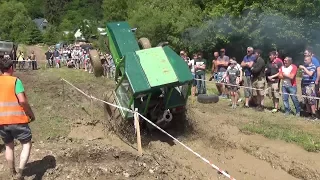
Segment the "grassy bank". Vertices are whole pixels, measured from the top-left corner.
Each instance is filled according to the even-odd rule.
[[[273,114],[267,110],[264,112],[259,112],[252,110],[244,110],[238,114],[236,112],[233,116],[245,116],[246,121],[238,121],[236,124],[240,130],[246,133],[253,133],[260,134],[268,138],[273,139],[277,139],[285,141],[290,143],[294,143],[302,147],[308,151],[320,151],[320,122],[312,122],[305,119],[306,118],[291,116],[285,116],[281,112]],[[208,94],[217,94],[217,90],[215,84],[207,81]],[[273,104],[271,99],[265,96],[265,106],[268,108],[272,108]],[[219,103],[223,104],[224,106],[228,106],[230,100],[221,99]],[[283,102],[280,98],[280,105],[283,110]],[[241,93],[243,99],[243,89],[240,89]],[[290,99],[292,111],[294,107]],[[300,87],[298,87],[298,95],[300,91],[301,93]],[[240,104],[241,109],[242,104]]]

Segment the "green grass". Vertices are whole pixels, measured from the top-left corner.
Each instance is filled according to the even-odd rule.
[[[90,101],[67,84],[64,85],[65,95],[63,99],[63,83],[60,78],[64,78],[76,86],[85,91],[85,93],[91,94],[98,98],[102,98],[103,93],[114,86],[113,81],[107,82],[105,78],[97,78],[93,75],[80,70],[70,69],[65,67],[60,69],[52,68],[42,68],[37,71],[17,72],[16,75],[20,77],[25,87],[28,99],[36,116],[36,121],[29,124],[32,130],[33,136],[36,141],[41,140],[45,140],[49,138],[61,137],[67,137],[74,121],[84,121],[89,122],[92,118],[91,114],[92,110],[90,105]],[[94,111],[94,118],[97,119],[103,118],[103,112],[99,106],[95,104]],[[43,63],[40,67],[44,67]]]
[[[311,152],[318,151],[320,150],[320,137],[302,130],[295,126],[291,124],[292,125],[288,124],[274,123],[266,120],[261,120],[259,121],[254,123],[250,123],[246,125],[245,125],[240,129],[243,131],[247,131],[263,135],[264,136],[271,139],[276,139],[283,140],[290,143],[295,143],[301,146],[306,150]]]
[[[269,113],[271,112],[259,112],[252,110],[248,110],[232,111],[228,109],[228,113],[232,114],[233,116],[238,117],[234,123],[241,131],[253,133],[260,134],[270,139],[277,139],[296,144],[304,148],[305,150],[314,152],[316,151],[320,151],[320,124],[316,122],[307,122],[307,120],[293,116],[289,116],[287,117],[280,113],[274,114]],[[217,94],[217,90],[215,84],[207,81],[207,90],[208,94]],[[273,107],[272,99],[265,97],[265,106],[270,108]],[[223,106],[228,106],[229,102],[228,100],[221,99],[219,103],[221,108]],[[283,110],[283,102],[280,97],[280,101],[279,105]],[[239,89],[242,95],[244,101],[243,89]],[[290,99],[290,104],[293,111],[294,107]],[[298,95],[300,91],[301,92],[298,86]]]
[[[39,75],[37,71],[38,82],[33,79],[30,83],[29,78],[25,83],[24,82],[30,105],[31,104],[36,117],[36,121],[29,124],[33,132],[34,138],[37,140],[44,140],[50,137],[50,138],[60,136],[67,136],[70,129],[68,119],[70,118],[61,113],[66,110],[60,97],[55,95],[60,93],[61,87],[58,78],[51,76],[47,73],[48,74],[41,73],[41,70],[39,70]],[[51,88],[47,85],[50,83],[58,85],[54,88]],[[22,81],[24,81],[25,77],[21,77]]]

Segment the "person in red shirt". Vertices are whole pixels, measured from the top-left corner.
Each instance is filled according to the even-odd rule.
[[[297,95],[296,97],[297,91],[297,87],[296,76],[298,69],[296,65],[292,64],[292,58],[290,57],[286,57],[284,60],[284,66],[282,66],[279,70],[279,80],[280,78],[283,82],[282,83],[282,96],[285,109],[285,114],[288,115],[292,112],[290,107],[289,100],[289,94],[293,94],[295,95],[290,95],[296,110],[296,116],[300,116],[300,112],[301,110],[300,105],[298,99]]]
[[[280,57],[279,59],[279,53],[280,52],[276,51],[276,57],[275,62],[277,63],[281,63],[283,66],[283,61]]]

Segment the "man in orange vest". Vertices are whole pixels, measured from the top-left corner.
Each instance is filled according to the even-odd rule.
[[[22,179],[22,172],[26,164],[29,159],[31,148],[31,144],[32,134],[30,129],[28,123],[35,120],[35,117],[31,108],[27,100],[22,82],[17,78],[12,76],[13,72],[13,62],[9,59],[0,58],[0,69],[2,73],[0,77],[0,135],[2,139],[5,144],[6,149],[5,153],[5,157],[8,163],[11,175],[16,179]],[[22,145],[22,151],[20,157],[20,162],[19,167],[17,171],[15,170],[14,149],[14,139],[19,140]]]

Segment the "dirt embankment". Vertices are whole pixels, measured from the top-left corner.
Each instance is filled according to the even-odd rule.
[[[149,143],[143,148],[145,153],[144,157],[137,157],[134,144],[126,144],[110,132],[106,132],[104,127],[98,122],[104,120],[101,105],[95,104],[94,109],[94,116],[91,116],[90,107],[91,102],[74,90],[68,90],[64,100],[61,83],[56,75],[57,70],[30,72],[21,76],[28,89],[44,100],[33,99],[35,105],[37,100],[43,104],[33,106],[37,112],[43,114],[39,117],[44,118],[58,115],[70,129],[65,136],[60,137],[51,135],[43,141],[35,140],[30,167],[28,178],[31,179],[36,176],[41,176],[45,179],[91,179],[95,177],[99,179],[124,179],[128,178],[137,179],[226,179],[211,167],[179,145],[174,143],[163,134],[155,132],[146,139]],[[309,153],[298,146],[281,141],[268,139],[258,135],[246,134],[240,131],[236,126],[237,122],[251,118],[249,114],[241,109],[230,111],[229,107],[219,104],[205,105],[189,102],[187,117],[189,124],[178,124],[179,129],[172,129],[168,132],[175,136],[219,167],[227,171],[234,177],[238,179],[276,179],[287,180],[296,179],[315,180],[320,179],[320,157],[318,153]],[[88,74],[82,74],[72,70],[68,71],[60,70],[62,76],[69,77],[76,86],[88,93],[98,97],[104,93],[113,89],[115,85],[102,79],[87,79]],[[31,168],[40,165],[48,168],[40,168],[39,172]],[[5,169],[3,160],[0,164],[0,168]],[[34,128],[36,133],[42,131]],[[42,124],[39,129],[45,129]],[[51,97],[47,102],[46,97]],[[0,173],[0,177],[6,176]],[[52,124],[52,129],[56,124]],[[62,124],[57,127],[62,128]],[[0,158],[4,158],[2,153]]]
[[[46,59],[45,54],[45,49],[44,51],[43,47],[37,46],[27,46],[26,51],[27,49],[27,55],[29,55],[33,52],[34,52],[36,57],[38,61],[42,62],[44,61],[45,63]]]
[[[45,53],[46,51],[44,47],[36,45],[32,46],[19,45],[18,47],[18,51],[17,54],[19,51],[23,51],[25,56],[25,58],[26,58],[31,55],[32,52],[34,52],[37,60],[40,62],[45,62],[46,60]]]

